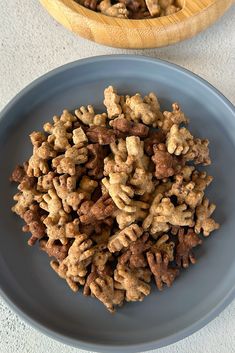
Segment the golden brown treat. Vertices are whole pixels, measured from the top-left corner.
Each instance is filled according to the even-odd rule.
[[[198,235],[202,230],[204,236],[209,236],[211,232],[219,228],[219,224],[213,219],[210,217],[215,210],[216,206],[212,203],[210,204],[208,199],[206,198],[205,197],[201,205],[197,206],[196,211],[196,218],[195,231]]]
[[[204,192],[202,191],[197,190],[196,185],[193,181],[188,182],[184,182],[183,180],[183,176],[181,175],[176,175],[175,177],[175,181],[172,185],[171,189],[166,193],[166,196],[171,196],[175,195],[177,198],[178,204],[181,204],[186,203],[190,208],[194,209],[199,205],[200,205],[204,196]]]
[[[114,306],[120,306],[123,304],[124,296],[124,290],[117,289],[116,290],[114,286],[114,282],[113,278],[107,275],[96,277],[95,280],[91,282],[89,286],[91,291],[91,294],[94,296],[104,304],[108,310],[112,313],[115,311]]]
[[[175,124],[179,126],[181,124],[188,124],[189,120],[188,119],[182,111],[178,103],[173,103],[172,106],[172,112],[166,111],[163,112],[163,118],[162,122],[159,123],[159,127],[166,133],[170,131],[171,127]]]
[[[174,206],[174,205],[169,198],[162,198],[159,204],[157,205],[156,210],[156,221],[161,223],[165,222],[171,224],[171,225],[182,226],[187,226],[192,227],[194,224],[193,216],[193,212],[192,211],[188,209],[186,204],[182,204],[177,206]]]
[[[75,109],[75,113],[77,117],[83,124],[91,126],[95,125],[96,126],[106,126],[107,113],[97,114],[96,115],[93,106],[89,105],[88,104],[87,108],[83,106],[76,110]]]
[[[143,301],[144,297],[150,294],[151,288],[149,284],[151,277],[151,273],[148,269],[144,268],[130,269],[127,266],[119,264],[115,270],[114,273],[115,284],[115,288],[121,289],[125,290],[125,297],[126,301]]]
[[[161,12],[161,8],[159,4],[159,0],[145,0],[146,2],[147,7],[152,17],[157,17],[159,16]]]
[[[80,0],[79,3],[85,7],[91,10],[96,11],[97,9],[98,1],[96,0]]]
[[[44,126],[45,133],[34,131],[30,136],[33,148],[31,157],[21,166],[17,166],[9,179],[18,183],[18,192],[14,195],[15,205],[11,209],[25,221],[23,231],[31,233],[28,245],[34,245],[38,239],[40,248],[55,259],[51,265],[61,278],[65,279],[72,290],[76,291],[83,286],[83,293],[97,298],[112,312],[125,301],[142,301],[150,292],[150,281],[153,273],[158,289],[162,289],[164,284],[170,286],[178,274],[180,268],[188,267],[190,262],[195,264],[195,259],[192,249],[201,243],[199,232],[207,236],[220,225],[210,217],[216,207],[205,196],[206,189],[214,179],[206,173],[196,170],[195,165],[200,164],[206,165],[210,163],[208,140],[194,137],[182,124],[187,124],[188,120],[176,102],[172,106],[172,112],[161,112],[157,96],[152,91],[143,98],[139,93],[132,96],[119,96],[114,87],[110,86],[105,91],[104,103],[108,111],[97,115],[91,105],[76,110],[76,114],[65,109],[60,117],[55,116],[52,123],[47,122]],[[148,12],[144,0],[122,0],[133,18],[138,18],[138,14]],[[171,0],[159,0],[154,3],[160,6],[160,15],[175,11],[175,2]],[[112,3],[110,7],[112,11],[122,8]],[[91,2],[87,6],[97,6]]]
[[[143,124],[139,123],[132,122],[125,119],[124,115],[120,115],[118,118],[114,118],[116,119],[110,121],[110,127],[111,125],[115,132],[116,129],[117,130],[123,133],[127,136],[137,136],[141,138],[147,136],[149,132],[149,128]]]
[[[158,250],[156,253],[149,252],[147,253],[147,257],[148,263],[152,273],[153,273],[157,287],[160,291],[163,289],[163,284],[166,284],[168,288],[169,287],[173,284],[173,282],[178,274],[179,274],[179,270],[177,269],[169,268],[169,259],[167,255],[166,254],[162,255]]]
[[[204,191],[210,184],[213,181],[213,177],[206,174],[208,173],[204,172],[200,172],[195,170],[192,174],[192,180],[195,184],[197,190],[202,191]]]
[[[145,253],[151,246],[152,245],[150,240],[149,239],[149,235],[148,233],[144,233],[142,237],[137,240],[131,243],[127,251],[124,252],[119,258],[119,262],[122,266],[123,265],[127,263],[131,269],[134,268],[146,267],[147,266],[147,262],[145,257]]]
[[[44,224],[49,226],[57,224],[61,225],[65,224],[68,220],[68,216],[64,210],[63,211],[62,203],[55,190],[51,189],[49,189],[47,194],[44,194],[42,198],[44,199],[40,203],[40,208],[48,212],[48,216],[44,219]]]
[[[184,159],[187,161],[194,161],[195,164],[210,165],[211,161],[209,155],[209,147],[208,149],[209,142],[206,138],[202,140],[198,138],[195,138],[188,143],[189,149],[185,155],[184,154]]]
[[[146,217],[148,213],[149,204],[145,202],[141,201],[132,201],[132,204],[136,211],[132,212],[127,212],[123,210],[118,209],[115,213],[116,220],[118,224],[120,229],[122,229],[134,223],[139,221],[143,221]]]
[[[27,244],[31,246],[35,244],[38,239],[40,239],[46,235],[46,228],[44,224],[43,225],[43,220],[45,216],[44,213],[38,204],[31,204],[28,210],[23,214],[23,218],[26,224],[26,225],[23,226],[22,230],[25,232],[31,232],[31,236]]]
[[[140,94],[137,93],[137,94],[133,96],[126,99],[126,103],[133,112],[135,117],[136,122],[137,121],[141,120],[144,124],[149,125],[156,127],[157,125],[157,121],[158,117],[156,113],[157,112],[152,111],[151,106],[151,105],[144,102]]]
[[[23,179],[26,175],[26,173],[27,167],[25,171],[25,169],[24,166],[18,165],[14,168],[14,169],[9,179],[12,182],[21,183]]]
[[[118,173],[122,172],[130,174],[133,168],[133,163],[134,161],[132,157],[127,152],[126,141],[122,139],[119,139],[117,143],[115,142],[114,142],[110,144],[111,152],[112,152],[109,156],[104,159],[104,175],[107,176],[111,173]]]
[[[143,228],[144,230],[148,230],[152,236],[157,237],[161,234],[168,231],[170,228],[169,224],[165,221],[161,222],[157,219],[158,215],[158,213],[157,208],[160,203],[163,196],[161,193],[157,193],[152,202],[151,206],[149,210],[149,214],[147,216],[144,220],[143,224]]]
[[[155,131],[150,131],[148,138],[147,137],[144,141],[144,145],[145,153],[150,156],[152,156],[154,153],[153,149],[154,145],[158,145],[164,143],[166,139],[166,135],[164,134],[162,130],[159,130]]]
[[[64,122],[57,117],[53,118],[54,123],[53,125],[49,123],[44,124],[44,128],[45,132],[49,133],[48,142],[52,143],[54,147],[55,151],[65,151],[70,145],[69,141],[72,137],[72,134],[67,131],[72,127],[72,123],[70,121]]]
[[[70,245],[69,243],[64,245],[60,244],[52,244],[47,242],[47,240],[42,239],[39,241],[40,247],[40,249],[44,251],[48,254],[49,257],[55,257],[56,260],[60,261],[64,260],[67,256]]]
[[[135,241],[142,235],[143,231],[137,224],[133,224],[129,226],[118,232],[109,238],[108,244],[108,248],[111,253],[113,253],[119,251],[124,248],[128,247],[131,243]]]
[[[88,142],[88,139],[84,131],[81,127],[79,127],[73,130],[73,135],[72,140],[73,138],[73,143],[76,145],[78,145],[82,143],[85,145],[86,142]]]
[[[109,195],[110,194],[106,194],[102,196],[94,203],[93,201],[87,201],[83,202],[78,212],[80,221],[81,223],[86,224],[95,223],[93,222],[104,220],[109,217],[110,217],[114,214],[116,209],[117,209],[113,201]],[[87,204],[87,210],[85,204]],[[85,210],[84,208],[85,205]]]
[[[174,168],[175,162],[174,158],[167,150],[165,144],[161,143],[162,144],[154,145],[153,150],[154,154],[152,157],[152,159],[155,165],[155,175],[157,179],[162,179],[167,178],[171,176],[175,173]]]
[[[103,174],[104,168],[104,159],[107,155],[107,150],[105,150],[103,146],[101,146],[98,144],[90,144],[87,146],[88,152],[88,161],[85,165],[85,166],[88,170],[88,175],[95,178],[96,179],[100,179],[105,175]]]
[[[134,212],[136,211],[136,207],[134,206],[132,202],[132,198],[134,195],[134,191],[131,187],[126,185],[127,180],[129,176],[125,173],[110,173],[109,176],[109,180],[106,178],[102,179],[102,182],[117,207],[122,210],[128,212]]]
[[[103,126],[93,126],[89,128],[88,128],[86,132],[86,134],[90,142],[94,143],[98,143],[101,145],[108,145],[115,141],[116,139],[114,131]]]
[[[116,89],[112,86],[108,86],[104,91],[104,100],[103,102],[107,110],[108,118],[111,119],[112,119],[118,116],[122,113],[122,108],[120,104],[120,97],[117,93]],[[107,2],[103,4],[105,8],[106,7],[110,5],[111,7],[109,0]]]
[[[179,126],[175,124],[174,124],[167,135],[166,144],[167,149],[170,154],[174,154],[178,156],[182,154],[185,155],[189,150],[189,142],[194,138],[186,128],[179,128]]]
[[[166,254],[168,257],[169,261],[173,261],[174,259],[174,251],[175,243],[171,241],[169,241],[169,236],[166,234],[164,234],[152,245],[151,250],[154,254],[155,253],[158,251],[162,254]]]
[[[194,255],[192,251],[193,248],[201,244],[203,242],[202,241],[197,234],[193,232],[190,228],[186,234],[184,234],[184,230],[185,229],[181,228],[178,233],[178,238],[179,242],[176,248],[176,262],[178,266],[181,266],[181,263],[184,268],[188,267],[190,263],[195,264],[196,260]]]
[[[126,5],[127,9],[131,11],[132,13],[136,13],[140,11],[146,7],[145,2],[144,0],[119,0],[120,3],[124,3]]]

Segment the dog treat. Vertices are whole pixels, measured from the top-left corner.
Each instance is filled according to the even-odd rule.
[[[98,299],[112,313],[126,301],[142,301],[151,291],[151,280],[155,280],[156,286],[153,290],[161,290],[166,286],[170,287],[181,271],[196,263],[193,249],[202,244],[203,236],[207,237],[215,230],[219,228],[219,224],[211,217],[216,207],[206,196],[206,189],[214,179],[204,171],[196,169],[197,165],[206,166],[211,163],[209,152],[209,140],[196,137],[188,130],[189,121],[177,103],[172,103],[172,111],[162,111],[156,94],[152,92],[142,97],[139,93],[132,95],[120,95],[112,85],[104,89],[104,101],[105,111],[97,113],[92,105],[82,106],[73,113],[67,110],[63,111],[61,116],[54,116],[52,123],[48,122],[43,125],[44,132],[33,131],[30,135],[32,154],[28,160],[13,170],[10,181],[18,184],[18,190],[13,198],[15,203],[11,210],[24,220],[22,231],[29,234],[28,243],[31,247],[38,243],[41,250],[52,258],[51,267],[69,286],[75,292],[82,289],[84,294]],[[101,11],[113,16],[125,17],[146,11],[156,15],[158,10],[160,15],[174,11],[175,1],[167,0],[146,1],[142,0],[122,0],[117,3],[84,0],[83,5],[91,9]]]
[[[103,13],[103,14],[108,16],[121,18],[128,19],[139,19],[159,17],[171,15],[181,10],[177,0],[119,0],[112,2],[109,0],[74,0],[79,4],[91,10]]]

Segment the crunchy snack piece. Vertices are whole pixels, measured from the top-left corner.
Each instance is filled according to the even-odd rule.
[[[25,176],[26,176],[26,172],[27,168],[25,170],[25,167],[21,165],[17,165],[14,169],[9,179],[12,182],[21,183]]]
[[[151,246],[151,242],[149,239],[149,235],[148,233],[144,233],[142,237],[137,240],[131,243],[127,251],[122,254],[119,258],[119,262],[122,266],[123,265],[127,263],[131,269],[135,268],[146,267],[147,265],[146,256],[145,258],[145,253]]]
[[[88,104],[87,108],[83,106],[76,110],[75,109],[75,113],[77,117],[83,124],[91,126],[95,125],[96,126],[105,126],[106,124],[107,114],[105,113],[99,114],[95,114],[95,112],[93,106],[89,105]]]
[[[44,124],[44,128],[45,132],[49,133],[50,135],[48,138],[48,142],[52,144],[53,144],[55,151],[65,151],[70,145],[69,141],[72,137],[72,134],[67,130],[72,127],[72,123],[69,121],[64,122],[57,117],[53,118],[54,123],[53,125],[49,123]]]
[[[111,147],[112,154],[105,158],[104,161],[104,175],[108,176],[111,173],[118,173],[122,172],[130,174],[133,168],[133,164],[134,160],[132,156],[128,155],[127,150],[126,141],[122,140],[124,139],[119,139],[117,143],[114,142],[110,144],[110,149]]]
[[[79,3],[85,7],[91,10],[96,11],[97,9],[98,1],[96,0],[79,0]]]
[[[189,150],[189,141],[193,139],[193,137],[190,133],[186,128],[181,128],[176,124],[174,124],[167,135],[166,143],[167,149],[170,154],[181,155],[181,154],[185,155]]]
[[[47,194],[43,195],[43,200],[44,201],[40,202],[40,207],[49,213],[49,214],[44,220],[44,224],[49,226],[57,224],[62,225],[66,223],[68,219],[68,215],[65,212],[62,207],[62,203],[55,190],[51,189],[50,191],[49,189]]]
[[[108,145],[115,141],[116,139],[114,131],[103,126],[91,126],[93,127],[88,128],[86,132],[86,134],[90,142],[94,143],[98,143],[101,145]]]
[[[174,206],[170,199],[168,198],[162,198],[160,203],[158,204],[156,208],[156,212],[159,216],[156,216],[156,221],[161,223],[163,222],[167,222],[171,224],[172,225],[187,226],[191,227],[194,226],[193,215],[193,213],[190,209],[189,211],[186,204],[182,204],[178,206]]]
[[[192,173],[194,172],[195,168],[194,166],[186,165],[181,167],[179,175],[180,174],[183,178],[183,180],[188,182],[191,181],[192,177]],[[196,188],[200,191],[204,191],[203,190]],[[193,179],[192,181],[194,181]]]
[[[194,138],[193,140],[189,141],[189,145],[188,146],[189,148],[187,152],[184,156],[185,161],[194,161],[195,164],[211,165],[211,160],[209,154],[209,147],[208,149],[209,142],[206,138],[202,140],[198,138]]]
[[[169,236],[166,234],[164,234],[152,245],[151,250],[154,254],[155,253],[158,251],[162,254],[166,254],[168,257],[169,261],[173,261],[174,259],[174,251],[175,243],[171,241],[169,243]]]
[[[135,211],[133,212],[127,212],[119,209],[115,212],[116,220],[118,224],[120,229],[122,229],[130,225],[135,222],[142,221],[146,218],[149,206],[149,204],[145,202],[141,201],[132,201],[132,205],[135,209]]]
[[[161,8],[159,4],[159,0],[146,0],[146,4],[149,11],[151,15],[151,16],[156,17],[154,16],[159,16],[161,12]]]
[[[112,313],[115,311],[114,306],[118,305],[119,306],[123,305],[124,295],[124,291],[119,289],[115,289],[114,287],[114,283],[113,278],[107,275],[103,275],[102,277],[100,276],[90,283],[90,288],[92,295],[96,297],[98,299],[106,306],[108,310]]]
[[[184,234],[184,230],[185,229],[181,228],[178,233],[178,238],[179,242],[177,246],[176,247],[176,262],[178,266],[181,266],[181,263],[184,268],[188,267],[190,262],[195,265],[196,261],[196,260],[194,255],[192,251],[193,248],[201,244],[203,242],[202,241],[197,234],[193,232],[190,228],[186,234]]]
[[[144,297],[150,294],[151,288],[149,284],[151,278],[151,274],[149,270],[144,268],[130,269],[124,265],[118,265],[114,273],[114,278],[116,282],[115,285],[116,288],[125,290],[125,297],[126,301],[143,301]]]
[[[132,176],[129,180],[129,182],[133,187],[135,195],[142,195],[147,192],[147,193],[151,193],[154,189],[154,185],[152,181],[152,173],[148,172],[149,158],[144,155],[144,145],[142,141],[140,141],[139,137],[131,136],[126,138],[126,146],[128,154],[133,161],[134,172]]]
[[[26,225],[23,226],[22,230],[25,232],[31,232],[31,236],[27,244],[31,246],[35,244],[38,239],[40,239],[45,236],[46,232],[46,229],[44,224],[43,223],[44,213],[39,207],[37,204],[31,204],[28,210],[23,214],[23,218],[26,224]]]
[[[179,269],[169,268],[169,259],[167,255],[165,254],[162,255],[158,250],[156,253],[148,252],[147,254],[147,258],[149,266],[154,276],[155,280],[157,286],[160,291],[163,289],[163,284],[166,284],[168,288],[169,287],[173,284],[173,282],[178,274],[179,274]]]
[[[116,207],[113,201],[109,195],[110,194],[106,194],[102,196],[95,202],[95,203],[91,201],[87,201],[83,203],[79,211],[78,212],[80,216],[80,222],[86,224],[95,223],[93,222],[104,220],[109,217],[111,217],[114,213],[116,209]],[[86,211],[86,205],[83,204],[87,204],[88,208]]]
[[[156,127],[157,125],[157,117],[156,113],[151,110],[151,106],[149,104],[145,103],[144,102],[140,94],[137,94],[133,96],[126,99],[126,104],[128,105],[135,115],[136,120],[142,120],[143,123],[147,125],[152,125],[150,126]]]
[[[149,214],[147,216],[144,220],[143,225],[143,229],[145,230],[149,230],[150,234],[157,237],[161,234],[168,231],[170,227],[166,220],[161,222],[157,219],[158,213],[157,208],[160,203],[163,196],[161,193],[157,193],[152,202],[151,206],[149,210]]]
[[[192,174],[192,180],[195,184],[196,189],[203,192],[206,188],[207,187],[209,186],[213,179],[213,177],[206,174],[208,173],[204,172],[200,172],[195,170]]]
[[[96,224],[92,225],[88,225],[92,227],[91,235],[91,239],[99,245],[103,244],[107,245],[109,237],[110,237],[111,231],[111,226],[103,225],[102,223],[102,227],[99,227],[102,229],[97,229],[97,232],[95,228]],[[88,231],[85,233],[89,235],[89,232]],[[81,224],[81,229],[83,229],[82,226]]]
[[[215,220],[210,217],[214,211],[216,207],[213,203],[210,204],[208,199],[206,198],[205,197],[201,205],[197,206],[196,211],[196,218],[195,231],[198,235],[202,230],[204,236],[209,236],[211,232],[219,228],[219,224],[215,222]]]
[[[109,176],[109,180],[106,178],[102,179],[102,182],[108,191],[116,206],[120,209],[127,212],[134,212],[136,211],[136,207],[132,205],[132,200],[130,199],[134,196],[134,192],[132,187],[126,185],[127,180],[129,176],[125,173],[110,173]]]
[[[29,135],[32,145],[37,148],[41,146],[43,142],[47,139],[45,134],[41,132],[37,131],[34,131]]]
[[[70,287],[73,291],[77,291],[79,284],[84,285],[85,283],[85,277],[87,273],[87,266],[91,263],[91,259],[97,249],[93,247],[92,241],[84,234],[78,234],[75,239],[68,252],[68,256],[64,260],[59,263],[56,261],[52,261],[51,264],[52,268],[57,272],[60,277],[65,279]]]
[[[43,174],[47,174],[49,172],[49,168],[48,164],[47,159],[42,159],[44,158],[39,157],[38,152],[39,147],[34,147],[33,151],[33,155],[30,158],[28,162],[27,175],[30,177],[38,177]]]
[[[100,179],[105,175],[103,174],[104,168],[104,159],[107,155],[107,151],[103,147],[98,144],[90,144],[87,146],[88,152],[88,161],[85,165],[85,166],[88,170],[88,175],[95,178],[96,179]]]
[[[108,248],[111,253],[116,252],[121,250],[122,248],[127,247],[131,244],[130,243],[135,241],[142,235],[143,231],[137,224],[133,224],[118,232],[109,238],[108,244]]]
[[[24,214],[35,201],[38,202],[40,202],[42,195],[36,191],[35,187],[31,187],[33,188],[22,189],[17,193],[13,196],[13,200],[17,202],[15,204],[12,208],[12,211],[17,214],[18,214],[22,219]]]
[[[47,242],[47,240],[42,239],[39,241],[40,247],[40,249],[44,251],[48,254],[49,257],[55,257],[56,260],[60,261],[64,260],[67,256],[70,245],[69,243],[64,245],[60,244],[55,244],[57,243],[52,244]]]
[[[155,175],[157,179],[162,179],[167,178],[171,176],[175,173],[174,169],[174,165],[175,163],[174,158],[167,150],[165,145],[161,143],[162,144],[154,145],[153,148],[154,154],[152,157],[152,159],[155,165]]]
[[[154,145],[158,145],[164,143],[166,139],[166,135],[164,134],[162,130],[159,130],[155,131],[151,131],[148,136],[144,141],[144,148],[147,155],[152,156],[154,153],[153,149]]]
[[[147,136],[149,132],[149,128],[143,124],[139,123],[136,123],[132,121],[127,121],[129,120],[125,119],[124,115],[120,115],[117,119],[116,117],[115,119],[110,121],[110,127],[111,125],[114,130],[117,130],[123,133],[127,136],[137,136],[142,138]]]
[[[172,112],[165,111],[163,114],[164,118],[163,118],[162,122],[159,123],[159,127],[166,133],[170,131],[171,127],[175,124],[179,126],[181,123],[188,124],[189,120],[181,110],[179,105],[177,104],[179,103],[173,103],[172,106]]]
[[[37,190],[40,192],[49,192],[47,191],[53,188],[53,179],[55,178],[56,174],[53,172],[51,170],[48,174],[38,177],[37,182]]]
[[[79,128],[74,129],[72,135],[73,133],[73,141],[74,145],[77,145],[84,144],[84,146],[87,141],[88,143],[88,139],[84,131],[81,127],[77,127]]]
[[[69,222],[69,221],[65,224],[61,225],[61,226],[56,224],[47,226],[47,235],[49,239],[48,240],[48,245],[52,245],[58,240],[60,241],[62,245],[63,245],[67,244],[70,239],[75,237],[79,235],[80,234],[79,227],[79,220],[75,218],[74,220]]]
[[[70,161],[70,163],[74,163],[74,168],[76,171],[76,165],[82,164],[86,162],[88,158],[88,152],[87,147],[85,147],[83,143],[80,143],[68,148],[65,153],[65,158],[69,159]]]
[[[166,196],[170,196],[175,195],[177,198],[178,204],[186,203],[190,208],[194,209],[201,203],[204,196],[204,192],[202,191],[198,191],[195,186],[196,186],[194,182],[184,182],[183,180],[183,176],[181,175],[176,175],[175,179],[177,180],[172,184],[172,185],[171,189],[166,193]]]
[[[116,89],[112,86],[108,86],[104,91],[104,102],[103,102],[107,109],[108,118],[111,119],[115,118],[115,117],[120,115],[122,112],[122,108],[120,104],[120,97],[117,93]],[[107,9],[112,7],[112,6],[109,0],[104,1],[100,2],[104,4],[100,5],[106,10],[103,10],[107,13]],[[120,8],[120,10],[123,9],[123,17],[125,17],[125,5]],[[114,12],[119,11],[117,8],[114,8]],[[103,12],[102,9],[101,12]]]
[[[126,5],[127,9],[131,11],[133,13],[137,13],[143,9],[145,9],[145,1],[143,0],[119,0],[120,3],[124,3]]]

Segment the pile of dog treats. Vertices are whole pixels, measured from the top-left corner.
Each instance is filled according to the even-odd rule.
[[[119,0],[115,1],[107,0],[75,0],[77,2],[85,7],[94,11],[100,12],[105,15],[113,17],[135,19],[143,19],[152,18],[170,15],[175,13],[181,10],[181,8],[175,0]]]
[[[18,183],[18,193],[14,196],[15,204],[12,210],[24,220],[23,231],[30,233],[29,246],[39,242],[40,248],[53,258],[51,265],[57,274],[66,281],[73,291],[77,291],[83,287],[84,294],[96,297],[112,312],[125,301],[142,301],[151,291],[150,280],[154,279],[158,289],[162,290],[164,285],[171,286],[181,269],[195,263],[193,248],[201,244],[200,233],[207,237],[214,230],[220,227],[211,217],[216,205],[210,203],[205,194],[205,190],[214,179],[204,171],[198,171],[195,166],[200,165],[205,166],[211,163],[209,155],[208,140],[194,137],[187,128],[188,120],[177,103],[172,103],[172,111],[161,112],[158,99],[153,92],[144,97],[137,93],[133,96],[119,96],[114,87],[110,86],[104,90],[104,104],[107,110],[101,114],[97,114],[91,105],[77,109],[73,114],[65,109],[60,117],[55,116],[52,123],[47,122],[43,127],[44,132],[33,132],[30,136],[33,148],[32,156],[21,166],[17,166],[11,175],[11,180]]]

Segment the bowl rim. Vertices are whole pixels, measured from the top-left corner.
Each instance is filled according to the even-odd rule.
[[[70,338],[52,329],[46,324],[42,324],[29,314],[23,311],[18,303],[5,293],[0,282],[0,294],[9,307],[27,323],[38,330],[42,333],[65,344],[78,348],[91,351],[104,353],[114,351],[123,353],[125,348],[125,353],[137,352],[160,348],[174,343],[181,340],[197,331],[207,324],[223,311],[235,298],[235,282],[225,297],[210,311],[199,320],[187,327],[171,335],[155,341],[133,345],[112,345],[96,344],[86,341]],[[10,101],[0,113],[0,123],[7,119],[8,112],[24,97],[32,90],[45,81],[69,69],[99,62],[120,60],[121,61],[144,62],[147,64],[157,64],[179,72],[191,79],[198,82],[225,105],[235,117],[235,107],[224,95],[208,82],[194,73],[176,64],[171,63],[165,60],[157,59],[139,55],[118,54],[116,55],[105,55],[86,58],[71,62],[54,69],[34,80],[24,88]]]

